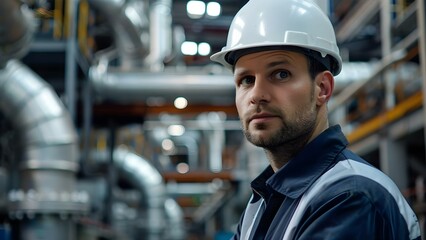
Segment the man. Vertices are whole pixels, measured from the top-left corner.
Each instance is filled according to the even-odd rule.
[[[342,62],[336,42],[333,28],[329,20],[319,7],[309,0],[250,0],[236,15],[230,27],[226,46],[220,52],[213,55],[211,59],[233,70],[236,89],[236,104],[245,135],[250,142],[264,149],[271,165],[252,182],[253,194],[241,219],[234,239],[381,239],[385,240],[420,239],[420,229],[415,215],[394,183],[386,176],[346,148],[348,143],[339,126],[329,127],[327,115],[327,103],[333,92],[334,78],[341,70]]]

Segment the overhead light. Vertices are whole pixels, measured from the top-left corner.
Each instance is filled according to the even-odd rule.
[[[164,150],[168,152],[172,151],[175,147],[173,141],[169,139],[164,139],[161,144],[161,145],[163,149]]]
[[[185,132],[185,127],[182,125],[170,125],[167,130],[168,134],[172,136],[182,136]]]
[[[210,54],[211,49],[209,44],[205,42],[203,42],[198,44],[198,51],[199,55],[206,56]]]
[[[187,99],[183,97],[180,97],[176,98],[174,102],[174,106],[178,109],[183,109],[187,107],[188,103]]]
[[[191,18],[200,18],[204,15],[206,10],[206,6],[204,2],[200,1],[190,0],[192,1],[188,1],[187,6],[187,15]]]
[[[176,168],[177,172],[182,173],[180,174],[188,173],[189,171],[189,165],[186,163],[182,162],[178,164],[177,164]]]
[[[197,44],[194,42],[188,41],[186,41],[182,43],[181,48],[181,52],[185,55],[190,55],[192,56],[197,54]]]
[[[212,17],[216,17],[220,15],[221,13],[221,5],[217,2],[209,2],[207,5],[207,11],[206,11],[208,16]]]

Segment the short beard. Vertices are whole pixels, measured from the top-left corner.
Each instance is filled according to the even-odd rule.
[[[295,118],[292,122],[289,119],[285,120],[285,116],[281,116],[283,126],[268,138],[258,138],[252,135],[248,129],[248,124],[243,130],[248,141],[255,145],[264,149],[274,155],[279,155],[286,161],[294,157],[308,142],[312,135],[316,125],[317,119],[317,109],[314,100],[314,93],[312,87],[311,94],[311,105],[296,112]],[[267,128],[267,126],[260,124],[256,126],[259,130]],[[269,110],[276,113],[277,111]]]
[[[273,152],[278,151],[278,149],[284,148],[288,151],[291,150],[291,152],[296,151],[305,145],[308,141],[314,130],[316,122],[316,112],[311,112],[303,114],[305,115],[293,123],[287,124],[282,120],[282,127],[268,138],[257,138],[252,135],[248,129],[244,129],[244,133],[248,141],[257,146]],[[259,125],[257,127],[258,129],[265,128],[265,126]]]

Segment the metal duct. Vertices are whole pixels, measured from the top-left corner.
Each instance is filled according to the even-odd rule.
[[[136,189],[142,193],[143,197],[142,205],[146,208],[146,222],[143,223],[147,232],[143,239],[150,240],[163,240],[168,239],[172,240],[184,239],[183,215],[180,212],[180,208],[168,201],[165,185],[162,177],[156,168],[150,164],[147,160],[123,147],[120,147],[115,149],[113,154],[115,166],[122,177],[131,183]],[[92,156],[94,156],[96,160],[106,163],[108,157],[106,152],[94,152]],[[167,221],[164,221],[169,217],[170,224],[173,221],[173,227],[177,228],[174,235],[168,230]]]
[[[4,66],[5,63],[10,59],[19,58],[26,54],[29,48],[29,44],[31,40],[32,36],[33,26],[29,23],[31,22],[30,15],[30,11],[26,9],[25,5],[20,6],[19,1],[11,0],[0,0],[0,66]]]
[[[97,66],[91,67],[89,75],[93,86],[98,96],[107,99],[123,102],[142,101],[146,101],[152,98],[156,98],[161,97],[167,100],[173,101],[176,97],[185,97],[191,102],[201,102],[208,103],[212,105],[230,104],[234,104],[235,90],[233,76],[230,74],[219,74],[211,75],[200,73],[168,72],[159,73],[138,71],[139,70],[125,71],[118,69],[108,68],[108,59],[102,59]]]
[[[13,125],[19,136],[20,143],[17,147],[21,150],[22,158],[19,163],[19,181],[17,188],[9,192],[8,199],[8,208],[10,217],[20,220],[25,220],[21,225],[20,234],[23,239],[35,239],[31,236],[37,232],[45,234],[44,239],[73,239],[75,235],[75,224],[70,220],[64,220],[65,216],[85,212],[88,200],[87,194],[75,191],[75,174],[77,170],[78,147],[77,142],[77,136],[68,113],[52,88],[47,83],[28,68],[15,60],[11,60],[6,64],[5,68],[0,70],[0,110]]]
[[[149,51],[148,47],[149,45],[149,22],[147,18],[146,4],[141,0],[89,0],[89,3],[96,9],[105,15],[113,30],[115,44],[119,55],[120,67],[127,69],[136,66],[141,66],[144,58],[148,55]]]

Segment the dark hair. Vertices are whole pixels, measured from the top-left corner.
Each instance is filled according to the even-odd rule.
[[[320,73],[328,70],[325,66],[314,58],[305,54],[306,58],[307,58],[308,66],[308,70],[310,75],[312,79],[316,79],[314,78]]]

